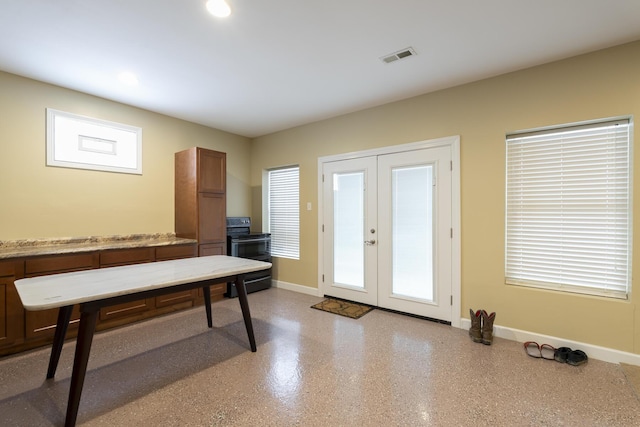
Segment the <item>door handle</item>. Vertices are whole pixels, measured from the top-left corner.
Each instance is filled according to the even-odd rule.
[[[370,240],[368,240],[364,242],[366,245],[370,246],[375,244],[376,242],[376,240],[374,239]]]

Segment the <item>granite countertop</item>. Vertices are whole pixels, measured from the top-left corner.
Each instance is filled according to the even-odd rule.
[[[152,247],[187,244],[197,244],[196,240],[176,237],[174,233],[157,233],[155,234],[142,234],[107,236],[97,236],[66,238],[34,239],[30,239],[7,241],[0,241],[0,259],[46,255],[85,252],[100,250],[136,248],[141,247]]]

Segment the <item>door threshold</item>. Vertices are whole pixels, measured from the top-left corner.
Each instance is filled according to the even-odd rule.
[[[363,303],[347,299],[324,294],[323,297],[352,303],[375,308],[376,309],[392,313],[403,315],[420,319],[432,322],[446,325],[451,326],[451,322],[439,319],[414,314],[391,309]]]

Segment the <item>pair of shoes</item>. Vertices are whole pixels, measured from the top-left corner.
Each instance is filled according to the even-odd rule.
[[[524,347],[526,352],[528,356],[536,358],[540,358],[548,360],[554,360],[557,350],[552,346],[548,344],[544,344],[540,345],[537,342],[529,341],[524,343]]]
[[[471,326],[469,330],[469,335],[474,342],[478,343],[482,343],[486,345],[491,345],[493,340],[493,324],[496,316],[495,312],[489,314],[484,310],[478,310],[475,312],[470,308]]]
[[[560,347],[555,351],[554,358],[557,362],[564,363],[566,363],[569,355],[572,351],[572,349],[568,347]]]
[[[552,345],[546,344],[539,345],[538,343],[532,341],[524,342],[524,349],[528,356],[536,358],[542,358],[548,360],[554,360],[561,363],[566,363],[573,366],[578,366],[588,362],[588,358],[586,353],[580,350],[573,350],[567,347],[554,348]]]
[[[580,350],[573,350],[567,347],[561,347],[556,350],[555,360],[561,363],[566,363],[573,366],[578,366],[584,364],[588,362],[588,357],[584,351]]]

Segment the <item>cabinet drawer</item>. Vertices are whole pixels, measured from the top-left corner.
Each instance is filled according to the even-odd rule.
[[[191,305],[197,294],[197,292],[194,288],[193,290],[184,291],[160,296],[155,298],[155,307],[160,308],[182,303],[191,303]]]
[[[175,259],[184,258],[188,258],[197,256],[197,245],[195,244],[157,247],[156,249],[155,256],[157,261]]]
[[[16,273],[15,262],[13,261],[0,261],[0,277],[3,276],[14,276]]]
[[[103,267],[125,265],[149,262],[154,261],[154,252],[153,248],[134,248],[132,249],[123,249],[103,251],[100,255],[100,266]]]
[[[227,291],[227,283],[218,283],[220,284],[211,285],[210,290],[211,300],[212,302],[224,299],[224,295]],[[202,288],[197,288],[198,296],[202,298],[203,296]]]
[[[89,253],[62,255],[49,256],[38,258],[30,258],[25,261],[25,273],[26,277],[30,277],[47,274],[82,270],[96,268],[97,264],[98,256],[97,252],[89,252]]]
[[[101,321],[131,316],[145,312],[154,308],[154,298],[149,298],[136,301],[105,307],[100,310],[99,319]]]
[[[25,320],[25,327],[26,331],[25,335],[27,339],[51,339],[54,335],[57,324],[58,313],[59,309],[48,309],[50,310],[34,311],[26,311]],[[70,322],[68,327],[67,338],[75,336],[77,332],[77,328],[79,324],[80,316],[79,306],[75,305],[72,311]]]
[[[226,244],[218,243],[220,244],[207,244],[199,245],[199,256],[223,255],[226,253]]]

